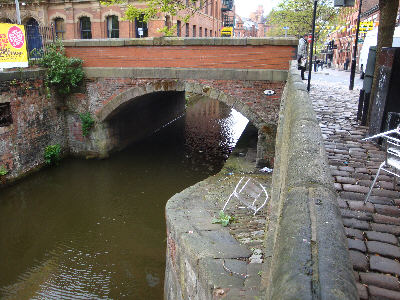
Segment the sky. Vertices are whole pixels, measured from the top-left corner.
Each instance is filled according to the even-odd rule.
[[[268,14],[273,7],[276,6],[279,1],[277,0],[234,0],[234,2],[236,9],[236,14],[237,14],[242,17],[248,17],[250,13],[256,11],[258,6],[259,5],[263,5],[264,9],[264,15]]]

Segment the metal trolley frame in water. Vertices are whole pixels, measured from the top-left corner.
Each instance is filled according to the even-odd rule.
[[[365,203],[367,202],[371,194],[373,188],[376,182],[379,175],[380,171],[384,171],[395,176],[394,179],[394,189],[397,182],[397,177],[400,177],[400,125],[395,129],[391,130],[366,138],[362,140],[370,140],[376,138],[383,138],[385,143],[386,151],[386,157],[384,162],[382,162],[373,181],[366,198],[364,202]]]

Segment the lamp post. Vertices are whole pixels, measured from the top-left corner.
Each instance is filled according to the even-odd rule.
[[[19,24],[20,26],[21,22],[20,12],[19,5],[19,1],[17,0],[15,0],[16,10],[16,12],[17,24]]]
[[[309,67],[309,72],[308,79],[307,90],[309,93],[310,89],[310,85],[312,69],[313,48],[314,44],[315,30],[316,14],[317,6],[317,0],[314,0],[313,20],[312,33],[312,38],[310,48]]]
[[[357,22],[356,33],[354,49],[353,53],[351,69],[350,80],[349,90],[353,90],[354,86],[354,81],[356,65],[356,60],[358,41],[359,32],[360,22],[361,12],[362,4],[362,0],[360,0],[359,7]]]

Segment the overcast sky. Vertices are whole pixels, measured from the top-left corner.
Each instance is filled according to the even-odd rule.
[[[268,14],[272,7],[276,6],[279,1],[277,0],[234,0],[234,1],[236,8],[236,14],[237,14],[242,17],[248,17],[250,13],[256,11],[258,6],[259,5],[263,5],[264,9],[264,15]]]

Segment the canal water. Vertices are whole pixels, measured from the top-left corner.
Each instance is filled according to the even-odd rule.
[[[104,160],[89,160],[65,159],[59,166],[45,169],[0,192],[0,299],[162,299],[166,244],[164,208],[168,199],[176,193],[218,172],[246,126],[247,119],[218,101],[202,98],[188,108],[185,116],[159,130],[150,137],[134,144]]]

